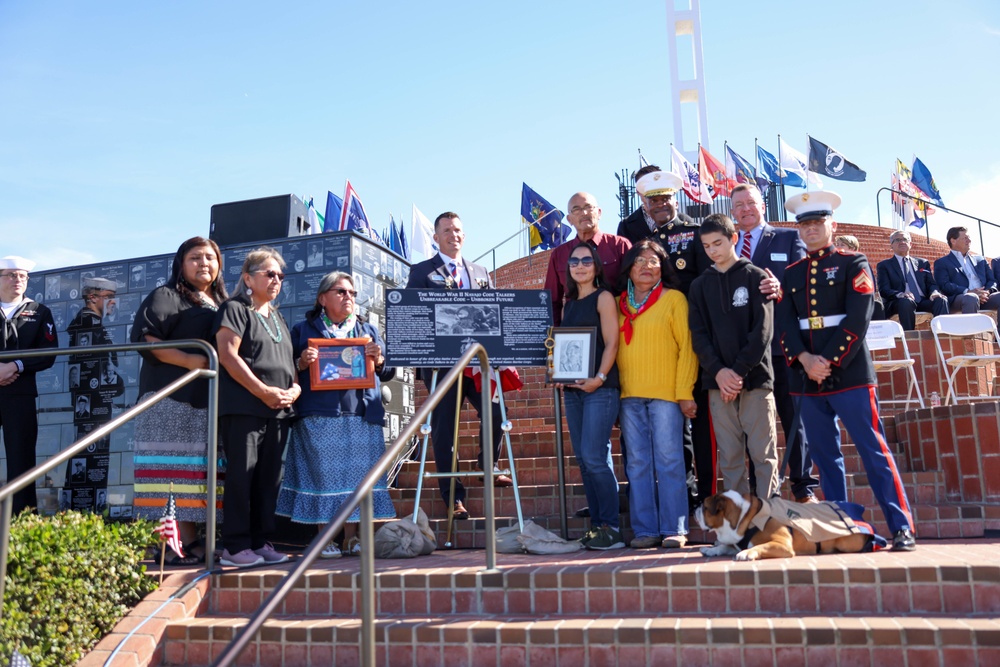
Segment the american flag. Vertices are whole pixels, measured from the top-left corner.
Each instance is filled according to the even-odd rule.
[[[159,524],[154,530],[160,537],[161,541],[166,541],[167,545],[181,558],[184,558],[183,547],[180,536],[176,516],[176,503],[172,492],[170,492],[164,514],[161,518]]]
[[[31,664],[26,657],[21,654],[18,650],[15,650],[11,658],[9,665],[9,667],[31,667]]]

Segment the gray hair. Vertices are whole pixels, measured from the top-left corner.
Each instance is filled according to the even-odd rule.
[[[241,274],[234,297],[239,299],[245,302],[249,302],[249,298],[245,293],[246,289],[243,277],[251,274],[259,270],[261,266],[270,259],[274,259],[283,271],[286,267],[286,263],[278,250],[268,246],[264,246],[248,253],[242,265]],[[277,305],[277,298],[272,304]]]
[[[340,271],[334,271],[324,275],[319,284],[317,291],[316,300],[313,307],[307,313],[307,317],[312,318],[317,316],[324,309],[319,302],[319,296],[331,290],[335,284],[345,279],[350,282],[352,289],[355,285],[352,274]]]

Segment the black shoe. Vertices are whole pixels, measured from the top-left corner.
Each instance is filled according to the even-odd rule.
[[[453,515],[453,520],[465,520],[469,519],[470,514],[465,507],[462,501],[456,501],[454,506]]]
[[[591,515],[589,507],[583,507],[575,512],[575,516],[581,518],[589,518]]]
[[[916,549],[915,538],[912,532],[908,529],[901,529],[894,534],[892,542],[891,551],[913,551]]]

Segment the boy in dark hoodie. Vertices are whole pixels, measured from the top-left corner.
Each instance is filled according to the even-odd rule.
[[[694,280],[689,291],[689,321],[693,346],[702,367],[702,384],[708,389],[711,418],[717,445],[719,463],[725,488],[742,494],[749,493],[744,451],[748,451],[755,468],[757,494],[764,500],[776,494],[779,486],[772,370],[770,347],[773,330],[773,304],[760,292],[760,282],[767,278],[767,273],[736,253],[737,234],[733,221],[724,214],[712,214],[701,224],[700,239],[713,265]]]

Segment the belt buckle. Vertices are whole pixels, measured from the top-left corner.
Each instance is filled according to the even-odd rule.
[[[820,329],[824,328],[824,317],[808,317],[809,325],[810,329]]]

